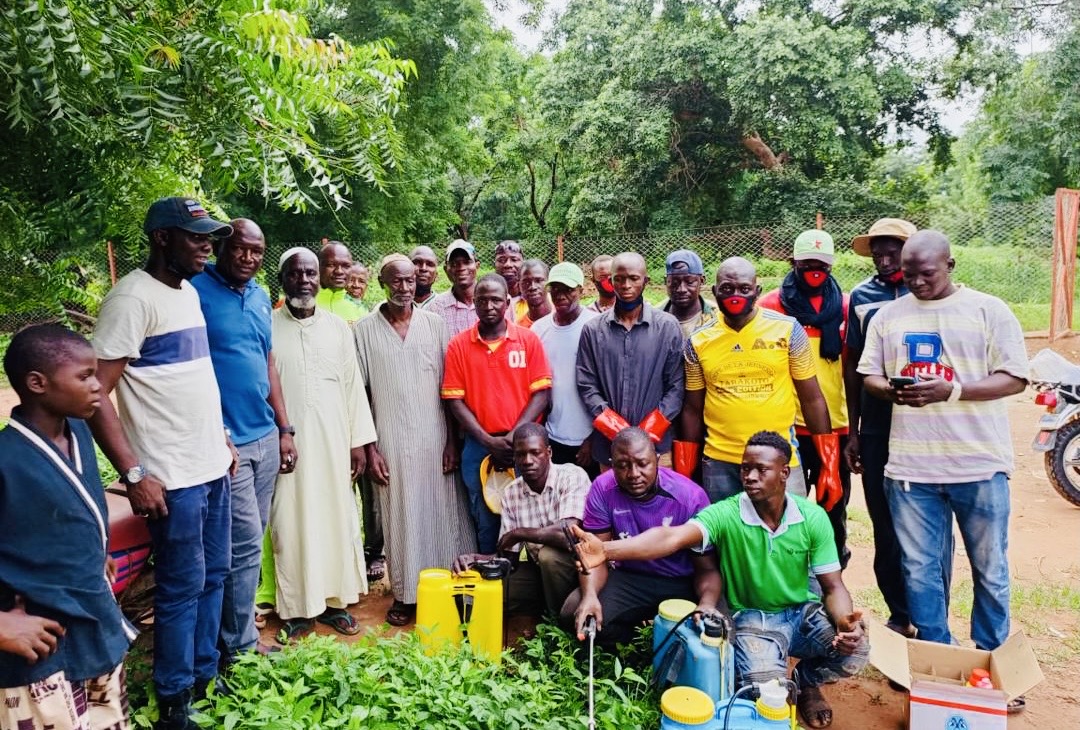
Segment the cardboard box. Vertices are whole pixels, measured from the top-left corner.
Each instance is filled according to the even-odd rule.
[[[870,621],[870,662],[886,676],[909,690],[908,729],[913,730],[1007,730],[1006,702],[1025,693],[1042,681],[1044,676],[1026,636],[1021,632],[1014,633],[1003,645],[991,651],[907,639],[875,621]],[[995,691],[966,687],[964,683],[975,667],[989,670]]]

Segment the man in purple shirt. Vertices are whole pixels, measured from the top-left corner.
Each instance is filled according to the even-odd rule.
[[[595,616],[600,644],[609,646],[630,640],[637,625],[655,615],[661,601],[671,598],[697,600],[699,611],[713,611],[721,599],[721,581],[715,558],[710,549],[704,553],[684,550],[663,558],[647,561],[626,561],[609,566],[603,565],[580,577],[580,588],[571,594],[562,607],[560,620],[565,628],[575,627],[580,638],[587,616]],[[637,535],[653,527],[682,525],[710,502],[701,486],[672,470],[659,467],[656,450],[648,434],[640,428],[632,427],[619,432],[612,442],[612,469],[593,482],[586,503],[582,527],[603,540],[621,539]]]

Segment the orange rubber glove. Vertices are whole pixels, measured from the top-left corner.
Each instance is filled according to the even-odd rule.
[[[680,474],[690,479],[697,466],[700,450],[700,444],[693,442],[673,440],[673,462],[675,471]]]
[[[596,429],[607,438],[611,440],[621,431],[629,427],[629,423],[620,415],[611,408],[606,408],[594,419],[593,424]]]
[[[831,433],[829,434],[812,434],[812,438],[821,460],[821,464],[815,489],[818,503],[828,512],[843,498],[843,489],[840,477],[840,454],[839,435]]]
[[[639,423],[639,427],[649,435],[651,441],[656,444],[663,440],[665,434],[671,423],[661,412],[659,409],[654,409]]]

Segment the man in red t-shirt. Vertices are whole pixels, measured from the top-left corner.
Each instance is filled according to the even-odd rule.
[[[813,436],[807,427],[800,408],[796,414],[796,428],[801,466],[807,487],[814,485],[818,500],[827,511],[833,528],[837,551],[842,568],[846,567],[850,554],[846,546],[846,508],[850,495],[850,471],[842,458],[835,461],[843,494],[835,497],[823,495],[820,481],[823,453],[834,459],[836,450],[845,448],[848,431],[848,418],[843,379],[844,336],[847,320],[848,299],[830,272],[834,257],[834,241],[826,231],[806,230],[797,237],[793,245],[792,269],[784,279],[780,287],[759,299],[759,305],[795,318],[805,328],[813,350],[819,385],[828,407],[833,434]]]
[[[505,320],[509,297],[505,280],[499,274],[488,274],[477,280],[473,302],[479,322],[452,338],[448,348],[441,396],[465,433],[461,467],[477,532],[477,546],[480,553],[494,553],[498,539],[500,518],[489,510],[483,499],[479,465],[489,453],[496,468],[510,468],[513,461],[512,434],[517,425],[538,420],[550,403],[551,371],[539,338],[529,330]]]

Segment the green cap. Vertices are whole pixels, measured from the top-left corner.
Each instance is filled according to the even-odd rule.
[[[797,261],[806,260],[817,260],[832,265],[834,258],[834,243],[832,237],[825,231],[813,229],[802,232],[795,240],[793,251],[793,259]]]
[[[575,288],[583,286],[584,282],[584,276],[580,267],[573,263],[569,262],[561,262],[551,268],[548,275],[547,284],[557,283],[562,284],[570,288]]]

